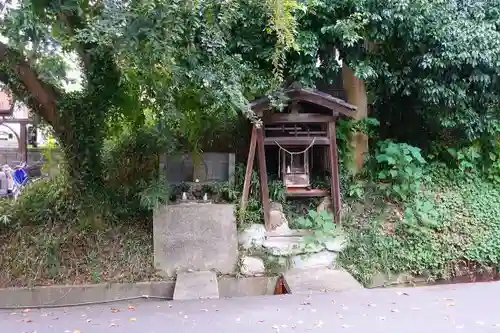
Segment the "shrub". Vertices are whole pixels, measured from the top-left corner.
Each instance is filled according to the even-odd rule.
[[[114,212],[120,218],[132,218],[150,215],[151,209],[160,202],[168,198],[168,188],[165,180],[159,173],[159,158],[162,153],[167,153],[173,145],[163,133],[152,127],[145,127],[137,130],[124,133],[117,139],[106,143],[103,155],[106,185],[111,199]]]
[[[389,140],[378,142],[378,150],[375,157],[378,164],[376,168],[378,172],[375,177],[378,182],[379,188],[389,197],[395,197],[396,199],[405,200],[410,196],[415,194],[419,191],[424,175],[424,166],[426,162],[422,156],[419,148],[403,143],[396,143]]]

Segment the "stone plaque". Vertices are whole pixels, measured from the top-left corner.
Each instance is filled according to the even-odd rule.
[[[235,273],[238,257],[238,247],[236,221],[234,214],[234,206],[227,204],[193,203],[180,203],[161,207],[155,211],[153,224],[154,242],[154,257],[156,267],[168,277],[174,277],[178,271],[196,270],[194,271],[213,270],[225,274]]]

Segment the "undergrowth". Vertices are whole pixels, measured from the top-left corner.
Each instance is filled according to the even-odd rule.
[[[76,284],[110,282],[131,282],[157,279],[153,264],[152,231],[148,228],[140,228],[136,226],[126,225],[120,226],[101,223],[99,228],[87,228],[71,222],[65,223],[57,222],[49,227],[42,225],[23,226],[7,233],[0,233],[0,268],[0,287],[16,287],[59,284]]]
[[[415,276],[424,276],[430,279],[444,279],[469,273],[470,267],[497,267],[500,261],[500,188],[481,175],[470,175],[466,177],[457,177],[456,171],[448,169],[443,165],[433,164],[426,172],[428,178],[416,195],[403,202],[396,202],[385,199],[383,205],[375,206],[373,213],[366,217],[361,210],[355,211],[343,226],[349,237],[349,246],[340,254],[339,262],[363,283],[370,284],[374,276],[381,273],[386,276],[402,273],[408,273]]]

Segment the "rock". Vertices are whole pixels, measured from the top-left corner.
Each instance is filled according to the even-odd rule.
[[[250,257],[246,256],[241,259],[241,273],[246,276],[254,276],[263,275],[265,272],[265,266],[263,260],[259,258],[255,257]]]
[[[317,244],[309,244],[305,243],[303,237],[299,237],[274,237],[264,240],[262,246],[267,253],[274,256],[291,256],[306,253],[313,253],[322,251],[324,248],[324,246]]]
[[[245,249],[249,249],[253,247],[259,247],[263,244],[265,237],[265,233],[266,231],[264,225],[260,224],[253,224],[243,231],[238,234],[238,241],[239,245]]]
[[[324,197],[321,202],[318,206],[317,208],[317,212],[319,213],[323,211],[332,212],[333,210],[333,206],[330,197]]]
[[[281,204],[272,201],[269,214],[270,225],[271,229],[270,231],[274,231],[274,230],[282,232],[284,231],[285,232],[290,230],[288,226],[288,222],[284,213],[283,214],[283,209]]]
[[[328,251],[337,252],[341,252],[347,245],[347,240],[344,235],[339,235],[334,238],[325,240],[324,242],[325,246]]]
[[[321,251],[321,252],[310,254],[301,255],[297,255],[292,258],[292,264],[293,268],[303,269],[323,267],[328,267],[332,265],[337,257],[337,253],[332,252],[328,251]]]

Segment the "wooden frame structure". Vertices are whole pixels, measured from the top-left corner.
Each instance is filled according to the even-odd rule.
[[[327,147],[327,157],[330,175],[330,191],[333,203],[335,221],[339,224],[341,205],[338,157],[336,135],[336,120],[342,115],[351,117],[355,115],[356,107],[330,95],[316,90],[293,86],[285,92],[287,99],[287,112],[274,113],[271,108],[270,102],[267,97],[257,99],[250,104],[252,109],[262,120],[263,126],[258,127],[254,125],[252,131],[240,209],[245,211],[249,193],[251,177],[256,151],[258,156],[261,197],[264,213],[264,219],[266,230],[271,231],[269,220],[270,205],[265,153],[265,146],[298,147],[317,145]],[[326,191],[320,195],[327,195]],[[310,196],[318,196],[317,193]]]

